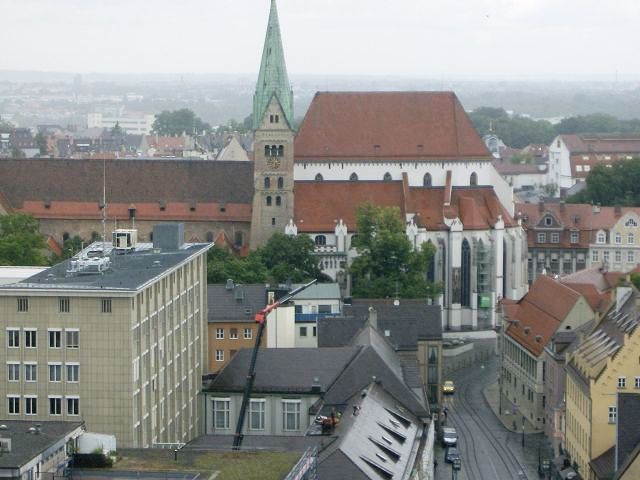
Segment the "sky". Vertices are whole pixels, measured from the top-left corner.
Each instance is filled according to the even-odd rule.
[[[569,80],[640,80],[640,41],[636,32],[640,19],[640,0],[277,0],[287,66],[289,74],[391,76],[440,79]],[[271,0],[1,0],[2,14],[0,70],[28,70],[76,73],[143,74],[257,74]]]

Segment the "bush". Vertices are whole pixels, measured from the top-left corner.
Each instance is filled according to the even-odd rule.
[[[73,468],[109,468],[113,466],[113,460],[102,453],[91,453],[89,454],[74,454],[73,459]]]

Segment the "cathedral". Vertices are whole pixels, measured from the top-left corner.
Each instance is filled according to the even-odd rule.
[[[150,241],[155,222],[184,221],[186,241],[211,241],[242,254],[265,243],[274,232],[310,235],[324,273],[348,287],[347,269],[356,252],[350,246],[355,233],[357,207],[364,203],[399,207],[406,222],[406,234],[416,249],[429,242],[437,251],[427,275],[445,287],[438,301],[443,307],[443,327],[452,330],[494,328],[495,306],[500,297],[519,298],[527,291],[527,239],[519,221],[514,218],[513,190],[492,167],[492,157],[453,92],[317,92],[301,124],[295,126],[293,96],[288,79],[276,5],[272,2],[253,104],[254,140],[253,162],[151,159],[79,160],[57,159],[0,159],[0,213],[29,213],[39,220],[41,232],[47,236],[50,248],[60,254],[65,240],[77,235],[87,240],[101,234],[103,211],[106,207],[107,229],[136,227],[140,240]],[[107,202],[103,205],[102,194],[105,186]]]

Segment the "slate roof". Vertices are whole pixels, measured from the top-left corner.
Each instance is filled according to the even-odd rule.
[[[207,287],[207,296],[208,310],[207,315],[209,323],[224,322],[242,322],[253,321],[256,312],[265,307],[267,299],[267,290],[266,285],[262,284],[234,285],[232,289],[227,289],[225,284],[209,284]]]
[[[618,393],[617,402],[617,435],[615,457],[615,470],[620,469],[634,451],[640,444],[640,394],[634,393]]]
[[[72,432],[84,424],[83,422],[42,421],[11,420],[1,420],[0,423],[7,426],[7,430],[0,431],[0,437],[11,439],[11,452],[3,452],[0,456],[0,469],[18,468],[24,465]],[[35,434],[29,433],[29,428],[35,427],[36,423],[40,425],[40,434]]]
[[[295,162],[364,159],[371,161],[405,160],[438,161],[447,159],[462,160],[490,160],[492,157],[456,96],[453,92],[318,92],[314,97],[302,123],[295,141]]]
[[[331,299],[341,299],[340,287],[338,283],[316,283],[295,295],[291,300],[308,300]],[[302,286],[304,284],[293,284],[291,288],[294,289]]]
[[[589,462],[590,467],[596,475],[596,477],[600,479],[611,478],[611,477],[615,471],[615,446],[610,448],[600,455]]]

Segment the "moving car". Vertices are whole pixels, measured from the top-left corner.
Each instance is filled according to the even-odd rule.
[[[442,392],[446,394],[453,394],[455,391],[455,386],[453,381],[451,380],[446,380],[443,384],[442,388]]]
[[[458,449],[455,447],[448,447],[445,454],[445,462],[450,463],[454,463],[457,459],[458,463],[460,461],[460,457]]]
[[[456,446],[457,442],[457,433],[455,428],[451,427],[443,427],[442,430],[442,439],[441,437],[443,447]]]

